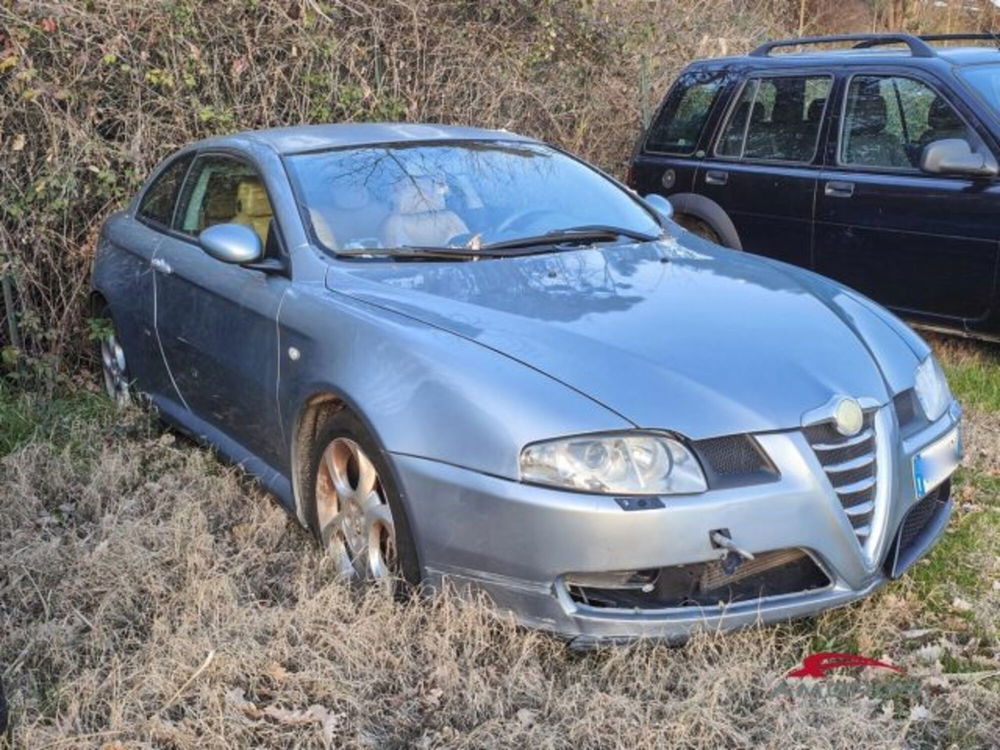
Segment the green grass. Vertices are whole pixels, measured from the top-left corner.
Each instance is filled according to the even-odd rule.
[[[981,344],[944,339],[930,339],[938,352],[947,375],[952,391],[964,405],[977,407],[987,411],[1000,412],[1000,346],[985,343]]]
[[[50,397],[35,393],[16,390],[0,379],[0,458],[32,440],[40,440],[60,446],[64,445],[80,432],[71,428],[74,423],[94,421],[105,423],[114,417],[114,408],[109,399],[95,389],[85,389],[67,390]]]

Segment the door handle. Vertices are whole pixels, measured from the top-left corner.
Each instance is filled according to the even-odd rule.
[[[161,258],[156,258],[151,261],[151,266],[156,270],[166,275],[172,274],[172,268],[167,261]]]
[[[825,184],[825,195],[831,197],[851,197],[854,192],[855,183],[840,181],[830,181]]]
[[[705,180],[706,184],[717,185],[723,185],[727,184],[728,178],[728,173],[720,170],[708,170],[705,175]]]

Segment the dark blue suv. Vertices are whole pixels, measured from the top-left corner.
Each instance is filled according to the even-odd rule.
[[[627,183],[640,194],[657,192],[671,198],[679,223],[720,243],[809,268],[839,280],[923,325],[1000,341],[1000,179],[998,175],[1000,133],[1000,38],[992,35],[946,35],[867,34],[796,39],[766,43],[745,56],[694,62],[683,71],[636,146]],[[931,46],[931,42],[954,43],[971,40],[991,46]],[[848,49],[821,49],[813,45],[849,42]],[[778,52],[792,46],[806,51]]]

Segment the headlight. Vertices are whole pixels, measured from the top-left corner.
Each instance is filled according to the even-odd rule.
[[[915,375],[915,391],[924,413],[929,420],[934,421],[943,415],[952,399],[949,387],[946,378],[942,369],[934,356],[930,355],[917,367]]]
[[[697,459],[682,443],[665,435],[641,433],[624,433],[574,437],[533,444],[523,448],[520,458],[521,477],[524,481],[553,486],[609,494],[650,495],[704,492],[708,486]]]

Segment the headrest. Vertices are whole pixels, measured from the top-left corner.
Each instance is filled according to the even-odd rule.
[[[815,123],[820,121],[826,102],[826,98],[821,98],[819,99],[814,99],[808,106],[806,119],[810,123]]]
[[[947,101],[940,97],[936,97],[931,104],[928,111],[928,126],[935,130],[961,130],[964,126],[960,119],[948,103]]]
[[[766,111],[763,102],[754,102],[751,114],[751,123],[757,123],[765,121],[766,117]]]
[[[854,101],[853,120],[851,131],[854,135],[876,134],[883,132],[887,123],[887,110],[885,99],[877,92],[863,93]]]
[[[397,184],[393,198],[393,206],[396,214],[415,214],[441,211],[445,209],[445,187],[429,177],[407,177]]]
[[[247,179],[240,182],[237,189],[237,203],[238,213],[250,217],[270,217],[272,212],[265,189],[258,179]]]
[[[370,194],[367,188],[363,185],[358,184],[352,185],[343,185],[337,184],[332,191],[332,200],[335,207],[340,210],[356,210],[366,207],[370,201]]]

